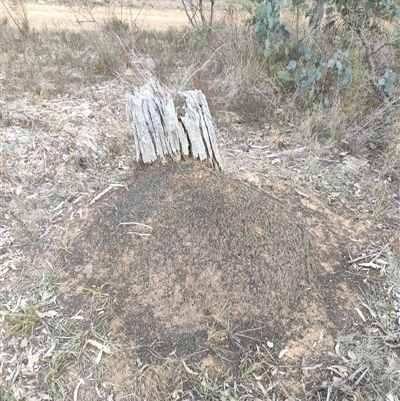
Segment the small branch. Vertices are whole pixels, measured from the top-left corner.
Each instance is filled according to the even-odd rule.
[[[295,154],[304,152],[307,148],[307,146],[305,146],[303,147],[298,148],[291,150],[287,150],[280,152],[266,155],[267,158],[275,158],[281,156],[286,156],[291,154]]]
[[[13,16],[6,5],[4,1],[5,0],[1,0],[1,2],[3,5],[7,13],[13,22],[17,27],[21,34],[24,36],[23,31],[21,27],[14,18]]]
[[[223,44],[217,48],[212,54],[206,62],[196,70],[184,81],[182,80],[180,87],[180,90],[184,89],[183,88],[187,83],[194,75],[205,67],[211,60],[215,53],[219,51],[221,48],[225,46],[225,44]]]
[[[79,388],[83,383],[84,385],[84,380],[80,378],[79,378],[78,382],[74,390],[73,396],[73,400],[76,401],[78,400],[78,396]]]
[[[199,8],[201,20],[203,25],[205,25],[206,21],[205,17],[204,16],[203,4],[203,0],[198,0],[199,7],[197,8]]]
[[[74,24],[91,23],[95,23],[96,21],[92,19],[76,19],[71,22]]]
[[[356,32],[362,43],[364,47],[368,68],[371,74],[370,81],[371,84],[374,89],[379,97],[383,98],[387,97],[379,85],[377,81],[377,77],[373,57],[374,52],[373,52],[371,43],[369,42],[364,33],[363,30],[358,28]]]
[[[140,223],[136,222],[122,222],[124,223],[119,223],[117,227],[118,227],[122,225],[135,225],[142,226],[148,228],[152,230],[153,229],[152,227],[145,224]]]
[[[389,42],[387,42],[383,44],[373,51],[372,54],[375,54],[379,52],[383,47],[393,45]]]
[[[283,110],[277,106],[277,104],[270,100],[269,97],[264,94],[261,90],[256,87],[253,87],[254,91],[255,90],[264,97],[266,101],[267,101],[275,107],[285,118],[285,119],[289,120],[287,116]]]
[[[92,199],[89,204],[93,204],[94,203],[98,200],[108,192],[112,189],[116,187],[124,187],[124,185],[120,184],[110,184],[108,187],[99,194]]]
[[[210,15],[209,25],[211,28],[213,24],[214,8],[215,0],[209,0],[211,4]]]
[[[184,7],[186,15],[193,28],[195,28],[195,24],[193,20],[195,15],[194,13],[192,17],[190,17],[189,12],[187,7],[186,2],[185,0],[181,0],[182,3]]]
[[[84,8],[92,20],[87,22],[93,22],[105,33],[120,44],[122,48],[125,52],[129,53],[129,50],[124,44],[118,35],[115,34],[115,32],[110,32],[103,27],[94,16],[90,8],[88,6]],[[138,13],[132,23],[132,17],[131,20],[131,25],[136,24],[137,19],[138,19],[142,12],[147,2],[148,1],[144,1]],[[5,0],[1,0],[2,2]],[[78,23],[81,21],[77,21]]]

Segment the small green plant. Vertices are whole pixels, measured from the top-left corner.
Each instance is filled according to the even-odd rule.
[[[224,385],[223,387],[224,379],[224,375],[221,371],[214,377],[209,377],[206,371],[203,377],[202,375],[200,384],[197,389],[200,393],[204,399],[220,399],[223,395]]]
[[[24,336],[33,330],[35,326],[39,323],[40,319],[35,310],[34,306],[26,306],[21,308],[21,312],[14,312],[16,313],[8,312],[1,312],[6,318],[9,322],[9,333],[19,336]]]
[[[15,396],[9,395],[5,394],[7,395],[2,396],[5,398],[2,398],[2,400],[7,401],[17,401],[17,398],[13,397]]]
[[[86,340],[87,340],[85,335],[81,332],[76,332],[68,338],[67,342],[63,344],[59,354],[78,356],[82,353]]]
[[[79,237],[81,233],[76,234],[78,235],[72,235],[67,230],[62,237],[60,241],[60,245],[57,248],[61,251],[66,252],[71,254],[71,251],[75,242]]]
[[[53,279],[53,271],[47,266],[46,265],[43,269],[42,282],[45,287],[51,287]]]
[[[284,48],[286,56],[297,54],[302,56],[298,59],[291,59],[284,70],[279,71],[278,76],[284,83],[292,79],[302,91],[306,92],[308,102],[317,102],[321,108],[330,106],[332,94],[342,88],[350,86],[352,82],[351,71],[351,62],[349,56],[349,44],[342,45],[346,41],[339,36],[346,38],[349,32],[353,33],[361,43],[365,56],[365,64],[369,74],[368,78],[372,87],[378,96],[383,99],[394,95],[396,75],[389,67],[382,78],[378,77],[375,57],[385,47],[393,47],[400,43],[400,29],[386,29],[384,25],[400,19],[400,10],[396,2],[388,0],[377,0],[355,1],[334,0],[318,1],[318,7],[310,6],[305,2],[301,1],[280,0],[268,1],[264,0],[258,3],[253,17],[246,22],[255,27],[255,32],[264,42],[264,56],[269,57],[272,53]],[[299,13],[300,5],[305,17],[310,19],[310,24],[306,37],[299,39],[297,30],[295,43],[291,41],[291,35],[280,19],[280,11],[294,5]],[[321,40],[332,36],[336,37],[329,49],[323,49],[319,44]]]
[[[321,109],[331,105],[330,95],[350,85],[352,81],[351,68],[348,49],[339,49],[331,56],[327,58],[320,52],[312,58],[312,49],[302,42],[297,52],[301,55],[299,61],[291,60],[286,67],[286,69],[278,73],[279,77],[284,83],[292,79],[299,84],[301,91],[306,93],[308,101],[313,102],[317,101]]]
[[[51,362],[50,370],[48,374],[47,380],[50,386],[51,392],[54,397],[60,396],[64,396],[66,392],[65,386],[63,378],[63,373],[67,364],[66,357],[66,353],[57,353],[53,358]]]
[[[93,286],[92,288],[83,288],[83,291],[88,294],[94,297],[106,298],[110,295],[104,292],[103,291],[101,287],[97,287]]]
[[[53,396],[56,397],[64,397],[67,392],[64,381],[64,375],[66,370],[72,359],[79,358],[83,352],[87,339],[84,333],[80,332],[76,332],[69,337],[65,338],[66,342],[62,346],[62,347],[53,354],[48,361],[48,371],[46,381]]]
[[[261,4],[257,4],[254,16],[246,21],[246,25],[254,26],[255,32],[264,42],[264,54],[267,58],[271,55],[272,49],[278,51],[287,41],[290,37],[290,33],[280,21],[280,12],[283,5],[284,7],[284,2],[278,1],[266,1]],[[285,46],[285,54],[289,54],[289,47]]]
[[[227,337],[232,337],[237,327],[233,325],[232,322],[226,321],[223,316],[230,309],[229,300],[218,312],[216,316],[214,316],[214,320],[211,328],[208,333],[207,340],[212,341],[213,339]]]
[[[100,333],[94,328],[92,328],[90,332],[90,335],[98,340],[105,346],[109,349],[110,354],[111,350],[115,351],[119,350],[119,352],[122,348],[121,344],[110,339],[107,336]],[[166,361],[166,364],[168,364],[168,361]]]
[[[258,368],[258,364],[256,363],[255,363],[248,358],[246,357],[241,363],[241,370],[244,377],[248,377],[249,376]]]
[[[384,92],[390,97],[394,96],[393,95],[394,90],[394,86],[396,79],[396,75],[391,69],[387,69],[383,77],[379,79],[378,84],[382,87]]]

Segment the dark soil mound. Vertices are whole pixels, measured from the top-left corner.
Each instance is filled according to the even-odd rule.
[[[326,333],[340,326],[346,318],[354,295],[348,289],[349,275],[340,266],[334,273],[331,266],[338,266],[341,255],[336,243],[320,244],[324,237],[318,237],[298,218],[298,214],[283,203],[260,190],[210,170],[201,164],[188,162],[163,166],[146,167],[138,173],[125,193],[104,200],[95,219],[83,232],[75,246],[67,270],[70,284],[79,291],[68,301],[84,307],[87,295],[78,289],[96,287],[110,295],[113,316],[103,320],[109,330],[120,328],[138,346],[154,343],[158,352],[165,354],[175,349],[177,356],[201,350],[219,329],[219,336],[235,333],[245,342],[248,337],[262,341],[271,340],[284,346],[290,340],[306,339],[311,342],[319,340],[320,332]],[[323,223],[329,232],[328,222]],[[313,219],[319,218],[316,211]]]

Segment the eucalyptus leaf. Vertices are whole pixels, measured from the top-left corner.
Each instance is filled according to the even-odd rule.
[[[282,70],[283,71],[279,71],[278,74],[279,79],[280,79],[285,82],[289,81],[291,78],[291,77],[289,73],[289,72]]]

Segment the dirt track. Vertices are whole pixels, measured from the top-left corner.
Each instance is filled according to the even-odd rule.
[[[90,10],[82,7],[70,7],[59,5],[45,4],[41,2],[39,3],[28,3],[25,5],[30,26],[35,29],[52,28],[85,29],[90,29],[96,25],[96,21],[100,23],[105,20],[112,17],[116,17],[123,20],[140,29],[145,29],[166,30],[173,27],[176,28],[188,26],[187,17],[182,9],[172,8],[170,4],[164,4],[164,7],[153,7],[147,6],[143,8],[127,7],[120,8],[110,7],[96,7]],[[6,18],[10,20],[6,8],[2,2],[0,5],[0,15],[2,20]],[[15,15],[20,15],[22,11],[13,10],[12,6],[7,3],[7,8]]]

